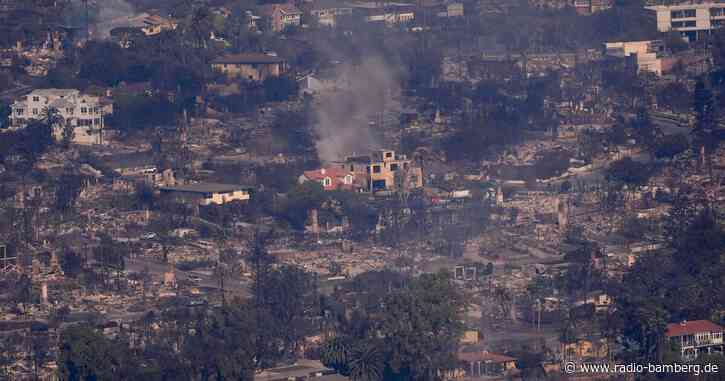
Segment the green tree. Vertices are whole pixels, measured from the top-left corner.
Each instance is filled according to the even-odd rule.
[[[610,164],[606,171],[606,176],[609,181],[617,182],[621,184],[634,185],[645,185],[653,173],[653,168],[648,164],[635,161],[628,157],[626,157]]]
[[[280,76],[276,77],[268,77],[263,82],[263,86],[266,100],[273,102],[286,101],[297,94],[298,88],[296,81],[292,78],[288,76]]]
[[[326,197],[325,192],[320,183],[308,181],[302,184],[299,184],[289,191],[286,198],[278,200],[275,206],[275,213],[279,215],[291,225],[295,229],[302,230],[307,219],[309,210],[319,208]]]
[[[671,158],[686,151],[689,147],[688,140],[684,134],[676,134],[674,135],[667,135],[658,140],[654,152],[655,157],[660,158]]]
[[[103,380],[117,380],[117,375],[123,365],[121,361],[122,357],[118,348],[101,335],[90,328],[82,326],[70,326],[61,333],[58,360],[58,366],[61,379],[72,381]],[[132,366],[130,363],[125,366]]]
[[[446,370],[454,366],[458,343],[463,327],[460,316],[465,306],[462,296],[448,274],[438,274],[425,274],[411,281],[406,288],[390,293],[384,300],[381,318],[377,325],[382,338],[380,350],[384,351],[387,371],[395,377],[411,380],[436,380],[438,370]]]
[[[657,101],[659,106],[664,106],[675,112],[683,113],[689,111],[692,106],[692,98],[687,88],[683,83],[677,82],[672,82],[662,87],[657,90]]]
[[[383,354],[380,350],[380,345],[373,342],[362,342],[354,348],[350,356],[350,376],[353,381],[378,381],[383,379],[383,373],[385,364]]]
[[[254,335],[255,325],[248,307],[238,300],[216,311],[199,314],[193,324],[193,334],[185,339],[181,355],[189,362],[192,372],[202,380],[252,380],[254,373]]]
[[[352,344],[349,338],[342,336],[337,336],[324,342],[321,347],[320,352],[320,357],[321,361],[324,365],[329,367],[344,375],[349,375],[350,371],[349,367],[352,357],[351,358]]]
[[[55,189],[55,206],[58,211],[63,212],[67,212],[73,209],[77,200],[81,193],[83,184],[81,176],[78,175],[66,170],[67,171],[58,178]]]

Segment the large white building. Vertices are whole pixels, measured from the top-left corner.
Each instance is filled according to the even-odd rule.
[[[657,75],[662,75],[664,71],[668,69],[668,61],[660,56],[663,50],[663,43],[659,40],[649,40],[646,41],[610,42],[604,43],[605,54],[609,56],[622,57],[634,57],[638,72],[646,71],[654,73]]]
[[[42,120],[50,109],[55,109],[63,120],[53,128],[55,137],[60,138],[64,126],[68,124],[74,127],[74,135],[73,142],[80,144],[101,144],[103,132],[105,125],[104,117],[112,112],[112,104],[108,103],[104,104],[100,97],[83,94],[74,89],[38,89],[15,101],[11,106],[10,124],[12,128],[19,128],[23,127],[32,120]]]
[[[725,328],[706,320],[696,320],[694,321],[684,321],[680,323],[672,323],[667,325],[665,336],[668,341],[676,343],[680,351],[680,356],[682,360],[687,361],[695,360],[699,355],[716,353],[723,355],[725,348],[724,340]]]
[[[662,32],[675,31],[679,32],[690,41],[696,40],[704,34],[708,34],[713,29],[717,29],[725,24],[725,3],[705,2],[700,3],[695,3],[672,5],[661,5],[646,7],[656,12],[657,25],[658,31]]]

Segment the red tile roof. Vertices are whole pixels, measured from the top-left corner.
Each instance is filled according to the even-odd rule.
[[[288,3],[283,4],[266,4],[259,6],[259,13],[263,16],[271,17],[275,10],[279,9],[282,14],[287,14],[291,15],[296,14],[303,14],[298,8],[293,5]]]
[[[666,334],[667,337],[673,337],[687,335],[704,332],[721,332],[725,331],[724,328],[707,320],[697,320],[693,321],[686,321],[679,323],[672,323],[667,325]]]
[[[331,168],[326,168],[308,171],[304,171],[304,176],[311,180],[320,181],[329,176],[331,179],[344,177],[351,172],[345,170],[341,168],[333,167],[329,167]]]
[[[517,359],[504,355],[492,353],[485,351],[478,351],[476,352],[458,352],[458,360],[466,362],[473,362],[496,363],[501,363],[513,361]]]
[[[347,175],[353,176],[353,183],[355,182],[355,175],[349,171],[336,167],[330,167],[309,171],[304,171],[303,176],[311,181],[314,181],[322,183],[325,178],[331,178],[331,183],[327,186],[323,186],[325,190],[333,190],[338,188],[349,189],[355,188],[352,184],[345,184],[344,179]]]

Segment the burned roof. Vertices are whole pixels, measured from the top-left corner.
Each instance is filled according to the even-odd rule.
[[[163,192],[172,192],[195,193],[226,193],[243,190],[251,190],[253,187],[243,185],[215,183],[196,183],[194,184],[188,184],[164,187],[159,188]]]
[[[485,351],[477,351],[475,352],[458,352],[458,359],[462,361],[469,362],[497,363],[501,363],[513,361],[517,359],[504,355],[492,353]]]
[[[366,155],[362,155],[360,156],[351,156],[346,158],[345,162],[358,163],[369,164],[372,160],[370,156]]]
[[[248,53],[230,54],[219,57],[212,61],[212,64],[268,64],[283,63],[285,60],[277,56],[274,56],[262,53],[254,53],[250,52]]]

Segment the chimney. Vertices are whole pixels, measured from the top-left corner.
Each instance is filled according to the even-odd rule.
[[[48,286],[47,282],[43,281],[41,285],[41,303],[44,305],[48,304]]]

